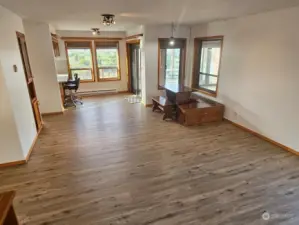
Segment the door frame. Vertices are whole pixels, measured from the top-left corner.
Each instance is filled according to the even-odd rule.
[[[183,48],[181,48],[180,55],[181,60],[180,61],[180,69],[181,71],[179,79],[179,84],[180,86],[184,86],[185,80],[186,61],[187,47],[187,38],[175,38],[175,40],[183,41],[184,43]],[[161,50],[160,41],[170,40],[168,39],[170,38],[158,38],[158,75],[157,86],[158,90],[163,90],[164,88],[160,86],[159,82],[160,80],[160,72],[161,60],[161,56],[160,52]]]
[[[128,92],[132,93],[133,89],[132,91],[132,81],[131,72],[132,70],[130,61],[131,61],[130,49],[130,45],[133,44],[139,44],[140,46],[140,39],[134,39],[130,40],[126,40],[126,54],[127,52],[126,56],[127,70],[127,79],[128,77],[127,88]]]
[[[43,123],[42,118],[39,107],[39,102],[37,98],[37,95],[34,82],[34,77],[32,73],[29,55],[28,54],[28,47],[27,49],[25,34],[24,34],[20,32],[16,31],[16,34],[20,56],[22,60],[22,64],[24,72],[28,94],[30,101],[34,118],[36,126],[37,132],[40,132],[43,126]],[[23,39],[25,44],[23,49],[19,41]],[[26,54],[27,58],[27,63],[24,58],[24,53]]]

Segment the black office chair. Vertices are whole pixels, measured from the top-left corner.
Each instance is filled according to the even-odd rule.
[[[63,89],[64,87],[64,91],[67,90],[70,92],[69,98],[75,107],[76,107],[77,104],[79,104],[83,105],[83,103],[80,98],[76,95],[78,88],[79,90],[80,82],[80,78],[78,78],[78,74],[74,74],[75,80],[70,80],[64,84]],[[65,105],[67,105],[66,101],[65,100]]]

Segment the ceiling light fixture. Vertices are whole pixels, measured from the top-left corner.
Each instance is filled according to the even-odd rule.
[[[93,36],[94,35],[100,35],[100,29],[98,28],[91,28]]]
[[[103,18],[103,24],[106,26],[111,26],[111,25],[116,23],[114,19],[115,17],[115,15],[111,14],[102,14]]]
[[[171,30],[172,34],[170,38],[169,39],[169,44],[170,46],[174,46],[175,44],[175,38],[172,36],[174,36],[175,26],[174,28],[174,23],[172,23]]]

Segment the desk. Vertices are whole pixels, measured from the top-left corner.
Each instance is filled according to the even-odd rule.
[[[63,84],[67,82],[68,80],[68,74],[57,74],[57,80],[59,84],[61,96],[62,105],[64,106],[65,93],[64,91]]]
[[[190,102],[190,99],[192,91],[193,91],[192,88],[175,84],[167,84],[163,86],[160,86],[166,90],[166,95],[169,101],[173,102],[172,103],[180,105],[180,104],[184,104]]]
[[[11,192],[1,193],[0,196],[0,225],[17,225],[19,224],[13,207],[13,200],[15,196],[15,192],[13,191],[9,191]]]

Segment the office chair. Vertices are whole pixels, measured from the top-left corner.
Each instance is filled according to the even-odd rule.
[[[76,95],[78,88],[79,90],[80,82],[80,78],[78,78],[78,74],[74,74],[75,80],[70,80],[65,83],[63,87],[65,92],[65,90],[71,91],[69,97],[74,106],[76,107],[77,104],[79,104],[83,105],[83,103],[80,98]],[[66,106],[66,103],[65,104]]]

